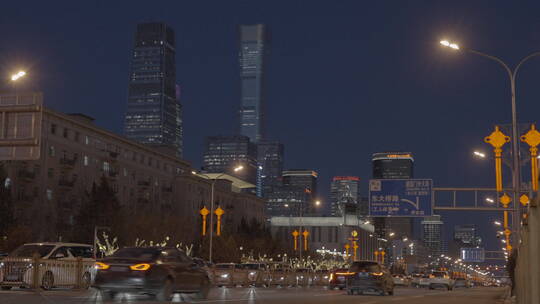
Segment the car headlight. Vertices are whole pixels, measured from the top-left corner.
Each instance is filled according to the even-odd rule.
[[[0,262],[0,267],[1,269],[4,265],[4,263],[2,262]]]
[[[221,274],[221,278],[228,278],[229,276],[229,274]]]
[[[256,272],[251,272],[248,274],[252,276],[256,275]]]

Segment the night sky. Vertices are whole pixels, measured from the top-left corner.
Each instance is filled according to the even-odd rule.
[[[181,101],[184,107],[185,158],[196,167],[201,166],[204,135],[233,134],[236,130],[239,103],[238,24],[265,23],[269,28],[271,36],[270,55],[267,65],[267,132],[269,138],[285,143],[286,168],[312,168],[320,173],[319,186],[327,197],[331,177],[335,175],[358,175],[365,181],[371,177],[370,157],[373,152],[393,150],[414,152],[416,177],[433,178],[436,186],[453,187],[494,187],[493,163],[472,159],[471,152],[475,149],[489,150],[482,138],[490,133],[494,123],[510,123],[509,81],[502,68],[487,59],[442,48],[437,43],[442,38],[453,39],[461,45],[499,56],[514,66],[523,56],[540,49],[540,2],[489,1],[202,1],[10,1],[3,3],[0,13],[0,75],[5,75],[5,84],[12,71],[23,68],[29,73],[24,86],[44,91],[46,105],[63,112],[82,112],[95,117],[98,125],[121,134],[126,105],[129,61],[136,23],[148,21],[164,21],[176,30],[177,81],[182,87]],[[517,87],[518,117],[519,122],[535,122],[540,112],[540,91],[537,84],[540,74],[540,57],[525,64],[519,74]],[[482,213],[443,213],[447,235],[454,224],[475,223],[479,225],[490,249],[499,248],[491,222],[497,215]]]

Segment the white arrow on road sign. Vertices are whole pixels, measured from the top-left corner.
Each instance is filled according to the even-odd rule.
[[[410,200],[406,199],[399,199],[403,202],[409,203],[415,207],[417,211],[418,209],[419,211],[419,198],[417,195],[416,199],[416,203]]]

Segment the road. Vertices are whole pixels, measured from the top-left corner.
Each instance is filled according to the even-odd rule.
[[[208,300],[194,300],[188,295],[175,295],[173,302],[246,304],[257,303],[271,304],[324,303],[331,303],[386,304],[496,304],[503,293],[503,288],[484,288],[460,289],[452,291],[405,288],[396,288],[394,296],[380,296],[372,295],[354,296],[346,295],[344,291],[334,290],[327,290],[321,287],[311,288],[216,288],[211,291]],[[32,304],[36,303],[57,304],[80,303],[103,303],[95,290],[83,291],[57,290],[38,293],[26,290],[14,290],[12,291],[0,291],[0,304]],[[131,303],[140,304],[157,302],[146,296],[120,295],[114,302],[119,303]]]

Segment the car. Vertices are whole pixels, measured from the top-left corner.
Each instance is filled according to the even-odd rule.
[[[420,286],[420,282],[423,275],[422,273],[413,273],[411,276],[410,284],[412,288],[413,287],[419,288]]]
[[[347,277],[353,274],[349,272],[347,268],[338,268],[331,272],[330,271],[329,280],[329,289],[332,289],[339,288],[339,290],[342,290],[346,288]]]
[[[408,286],[409,284],[408,280],[406,276],[401,274],[396,274],[391,277],[393,277],[393,281],[395,286]]]
[[[382,296],[387,295],[394,295],[394,284],[393,279],[388,270],[384,266],[377,262],[371,261],[357,261],[352,263],[348,271],[349,274],[346,281],[347,294],[352,295],[355,293],[360,294],[364,294],[364,292],[375,292]]]
[[[267,265],[263,263],[243,263],[244,270],[245,268],[247,272],[247,284],[254,286],[258,286],[267,285],[270,278],[269,273],[267,269]]]
[[[328,271],[324,269],[319,269],[321,270],[316,270],[313,277],[313,285],[320,286],[324,286],[328,285],[330,275]]]
[[[428,288],[430,284],[430,280],[431,276],[428,274],[422,274],[422,275],[419,279],[419,283],[418,287],[424,288]]]
[[[438,287],[442,287],[447,289],[448,290],[453,290],[454,285],[454,281],[450,276],[448,272],[444,271],[434,271],[430,276],[429,281],[428,279],[429,284],[429,286],[428,284],[429,289],[434,289]]]
[[[127,247],[118,250],[112,255],[96,262],[97,273],[93,287],[96,288],[104,301],[113,300],[118,293],[128,293],[145,294],[153,296],[160,301],[169,301],[174,293],[194,293],[199,299],[206,299],[211,286],[210,280],[205,270],[183,252],[173,247]]]
[[[93,246],[88,244],[53,242],[46,242],[42,243],[28,243],[20,246],[0,262],[0,285],[3,290],[8,290],[14,287],[28,287],[33,286],[36,281],[43,290],[49,290],[55,287],[78,286],[84,289],[89,288],[96,272],[94,266]],[[37,265],[39,271],[36,273],[33,268]],[[37,279],[33,276],[37,274]]]
[[[455,279],[454,288],[458,288],[462,287],[464,288],[468,288],[472,287],[470,281],[466,279],[462,278],[457,278]]]
[[[226,286],[231,286],[242,285],[247,284],[247,272],[242,264],[226,263],[218,263],[214,265],[213,272],[213,283],[219,287]]]
[[[290,265],[282,263],[274,263],[270,265],[271,280],[269,281],[269,285],[280,286],[285,287],[283,286],[288,286],[292,285],[296,283],[296,276],[295,272],[291,269]]]

